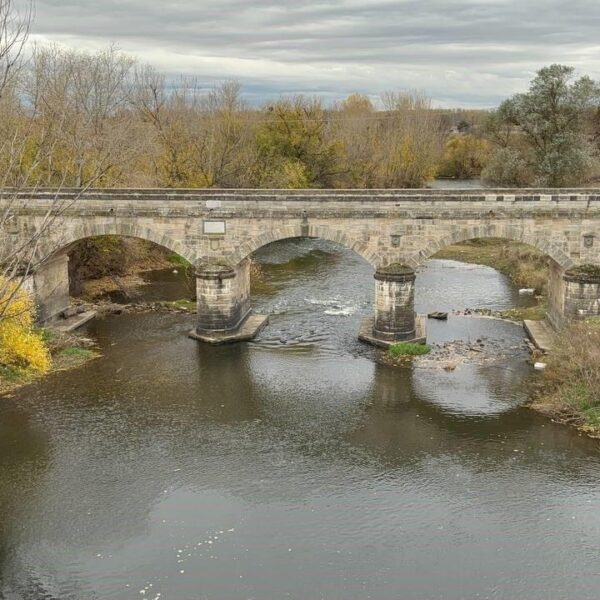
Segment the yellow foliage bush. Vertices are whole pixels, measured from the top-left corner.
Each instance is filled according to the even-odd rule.
[[[35,371],[41,373],[48,371],[51,363],[50,353],[41,335],[34,328],[35,306],[29,294],[23,289],[18,287],[18,283],[0,277],[0,364],[4,366]]]

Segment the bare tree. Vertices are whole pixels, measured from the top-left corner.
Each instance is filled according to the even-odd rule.
[[[62,213],[76,201],[85,188],[65,199],[59,194],[65,179],[64,175],[57,179],[54,190],[49,194],[46,206],[35,227],[24,228],[19,220],[18,213],[40,189],[45,182],[45,170],[56,150],[59,137],[55,134],[64,127],[68,116],[66,112],[55,113],[51,126],[41,118],[40,97],[37,93],[26,100],[26,80],[23,56],[24,47],[29,34],[33,12],[31,3],[24,12],[18,12],[12,0],[0,0],[0,248],[0,321],[11,316],[10,308],[14,300],[28,283],[32,273],[56,250],[48,243],[59,224]]]
[[[132,135],[136,122],[131,118],[130,101],[133,86],[132,69],[134,61],[112,46],[103,51],[93,54],[51,46],[35,48],[27,82],[26,97],[35,112],[38,123],[44,130],[51,131],[54,124],[54,139],[58,152],[47,157],[54,162],[47,165],[45,176],[48,185],[53,185],[65,174],[69,185],[80,187],[94,181],[103,185],[114,185],[120,183],[139,147],[133,141],[137,136]]]
[[[28,38],[33,14],[33,4],[30,0],[23,12],[17,11],[13,0],[0,0],[0,99],[4,91],[11,83],[12,78],[17,74],[22,64],[22,57],[24,46]]]
[[[376,151],[377,161],[380,166],[378,174],[378,187],[420,187],[435,175],[442,153],[446,135],[439,114],[432,110],[430,99],[419,91],[399,93],[387,92],[382,97],[385,112],[382,116],[379,137],[380,143]]]
[[[243,185],[251,166],[253,145],[253,125],[251,112],[241,100],[239,83],[226,82],[209,91],[201,90],[194,78],[181,78],[168,90],[165,78],[151,67],[143,66],[136,70],[136,81],[133,102],[143,120],[152,127],[154,140],[158,145],[158,153],[155,157],[155,171],[160,182],[169,186],[228,187]]]

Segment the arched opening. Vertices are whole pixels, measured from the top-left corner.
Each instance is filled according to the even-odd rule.
[[[239,246],[233,256],[233,262],[239,262],[273,242],[282,242],[288,240],[312,238],[332,242],[355,252],[363,258],[374,267],[382,262],[381,257],[369,249],[366,242],[343,231],[323,225],[316,225],[307,223],[296,226],[292,226],[273,229],[254,237]]]
[[[435,242],[422,251],[420,265],[418,269],[416,307],[428,316],[430,338],[448,340],[462,335],[456,321],[442,325],[436,318],[446,320],[446,315],[463,316],[492,316],[520,322],[540,321],[558,325],[562,319],[564,296],[564,285],[563,276],[570,261],[562,251],[550,243],[542,245],[539,241],[520,235],[517,240],[505,237],[485,236],[462,239],[465,234],[453,236],[452,243]],[[474,325],[466,332],[476,339],[481,338],[483,328]],[[428,290],[441,286],[444,291],[443,295],[430,294]]]
[[[437,253],[450,246],[473,240],[502,240],[532,247],[551,259],[564,270],[571,268],[576,265],[559,244],[547,236],[530,233],[518,228],[491,223],[484,226],[458,227],[449,234],[430,240],[414,254],[408,258],[408,265],[417,266]]]
[[[216,323],[221,327],[226,292],[231,305],[228,318],[232,326],[236,326],[250,305],[253,315],[269,316],[269,326],[261,335],[261,344],[289,348],[316,348],[320,341],[331,339],[341,331],[354,343],[360,320],[364,314],[372,311],[373,266],[354,249],[338,241],[312,236],[291,235],[280,239],[265,239],[262,244],[255,240],[253,251],[243,257],[232,277],[224,280],[220,288],[213,280],[199,279],[199,328],[203,328],[203,321]],[[244,289],[248,292],[248,306],[244,304]],[[202,318],[202,310],[206,310],[206,315]],[[211,311],[211,304],[217,308]]]
[[[68,318],[83,311],[86,304],[98,302],[124,304],[164,301],[192,301],[195,294],[194,269],[191,262],[164,242],[160,244],[146,237],[110,233],[98,234],[74,236],[68,241],[57,244],[42,259],[32,275],[33,289],[38,306],[38,317],[41,323],[46,323],[63,317]]]
[[[69,282],[70,296],[91,300],[108,300],[119,303],[125,303],[139,301],[170,301],[189,299],[195,295],[193,266],[184,258],[164,246],[148,240],[126,236],[109,235],[84,238],[72,243],[61,252],[68,254]]]

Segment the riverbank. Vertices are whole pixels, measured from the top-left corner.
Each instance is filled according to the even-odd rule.
[[[582,432],[592,437],[600,439],[600,319],[592,319],[585,322],[573,324],[561,333],[560,344],[555,344],[552,352],[545,357],[547,365],[539,381],[535,383],[531,408],[553,419],[554,421],[574,426]]]
[[[549,272],[548,267],[548,259],[544,254],[532,246],[503,239],[490,238],[471,240],[446,247],[436,254],[435,258],[447,259],[483,265],[491,267],[506,275],[520,288],[533,288],[538,295],[545,295]]]
[[[40,331],[51,354],[51,368],[46,372],[42,373],[29,369],[4,366],[0,366],[0,395],[5,396],[24,386],[57,372],[76,368],[100,356],[94,341],[83,336],[71,333],[59,332],[51,328],[45,328]]]

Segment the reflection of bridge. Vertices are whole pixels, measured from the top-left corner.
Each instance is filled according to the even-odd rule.
[[[42,319],[49,320],[68,307],[67,248],[76,241],[90,236],[117,235],[136,237],[158,243],[190,261],[197,269],[198,320],[196,332],[200,339],[240,335],[240,329],[258,327],[260,319],[250,318],[248,255],[272,241],[298,237],[314,237],[330,240],[352,249],[366,259],[375,269],[375,296],[374,337],[381,340],[411,339],[416,335],[413,304],[415,268],[428,257],[450,244],[474,238],[495,237],[531,244],[550,258],[549,318],[556,327],[571,319],[600,313],[600,277],[590,265],[600,265],[600,199],[600,190],[495,189],[463,190],[257,190],[112,189],[87,191],[80,196],[76,190],[62,190],[59,195],[61,215],[45,235],[40,255],[48,257],[33,276]],[[41,226],[45,214],[55,206],[56,191],[23,192],[10,208],[13,215],[3,236],[10,245]]]

